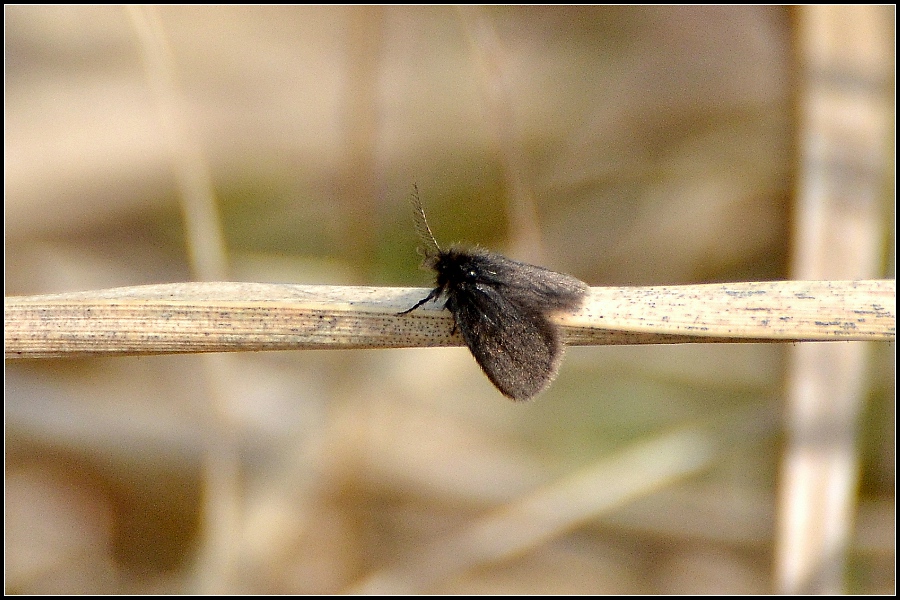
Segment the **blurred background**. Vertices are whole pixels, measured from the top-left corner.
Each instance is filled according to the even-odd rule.
[[[146,12],[118,7],[5,7],[5,294],[26,295],[200,279],[315,284],[429,286],[431,276],[421,270],[408,199],[415,182],[439,243],[468,242],[572,274],[592,285],[661,285],[789,278],[797,130],[793,16],[789,8],[425,7],[164,7]],[[512,404],[493,389],[465,348],[301,352],[6,362],[6,591],[13,593],[330,593],[348,591],[455,593],[770,593],[786,347],[778,344],[570,348],[555,385],[530,404]],[[888,593],[894,589],[894,358],[892,344],[872,344],[859,442],[861,473],[847,577],[851,592]],[[654,468],[653,444],[684,428],[700,428],[722,445],[712,457],[613,505],[572,508],[566,486],[609,473],[623,452],[645,447],[647,472]],[[518,543],[506,517],[557,490],[553,530]],[[219,267],[198,267],[190,225],[199,221],[223,247]],[[214,211],[198,218],[185,198],[184,171],[207,178]],[[165,43],[148,58],[148,21]],[[608,488],[645,475],[637,468],[618,473]],[[169,70],[168,88],[154,80],[153,60]]]

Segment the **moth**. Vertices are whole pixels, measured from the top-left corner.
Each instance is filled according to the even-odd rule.
[[[452,246],[446,250],[440,248],[431,231],[419,198],[418,190],[415,186],[412,199],[416,229],[422,241],[423,266],[436,272],[436,285],[426,297],[398,315],[405,315],[426,303],[444,298],[444,306],[452,315],[455,325],[472,354],[488,378],[501,393],[516,401],[528,400],[547,388],[557,374],[564,350],[560,329],[550,319],[552,313],[575,310],[581,306],[589,290],[588,286],[576,278],[540,267],[516,261],[483,249]]]

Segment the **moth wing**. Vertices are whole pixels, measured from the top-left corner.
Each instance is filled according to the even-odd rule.
[[[574,277],[537,266],[512,260],[501,255],[481,250],[475,257],[478,262],[480,283],[496,288],[513,303],[528,310],[538,311],[544,313],[561,310],[574,310],[582,304],[589,288],[585,283]]]
[[[504,294],[493,286],[480,283],[462,290],[456,290],[448,295],[447,307],[454,316],[458,329],[477,362],[489,379],[504,395],[515,400],[527,400],[546,388],[556,375],[562,356],[563,348],[557,327],[540,311],[516,301],[514,295]]]

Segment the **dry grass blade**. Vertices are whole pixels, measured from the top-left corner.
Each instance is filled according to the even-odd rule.
[[[400,318],[396,313],[420,300],[428,291],[417,288],[388,288],[239,283],[179,283],[30,297],[5,298],[5,358],[34,358],[274,350],[424,347],[462,345],[462,340],[453,330],[451,315],[433,303]],[[893,340],[895,336],[895,282],[890,280],[844,282],[764,282],[661,287],[593,288],[583,308],[574,314],[557,316],[570,345],[793,341]]]

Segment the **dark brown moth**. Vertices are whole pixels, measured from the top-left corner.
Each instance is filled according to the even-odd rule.
[[[574,277],[529,264],[519,262],[480,248],[469,249],[453,246],[444,251],[439,247],[429,227],[416,187],[413,198],[416,227],[423,243],[424,266],[436,271],[436,287],[423,299],[399,315],[407,314],[429,301],[445,298],[444,306],[452,315],[456,326],[477,362],[495,387],[506,396],[517,401],[528,400],[545,389],[557,375],[564,348],[559,329],[549,318],[554,312],[574,310],[581,306],[589,289],[587,285]]]

